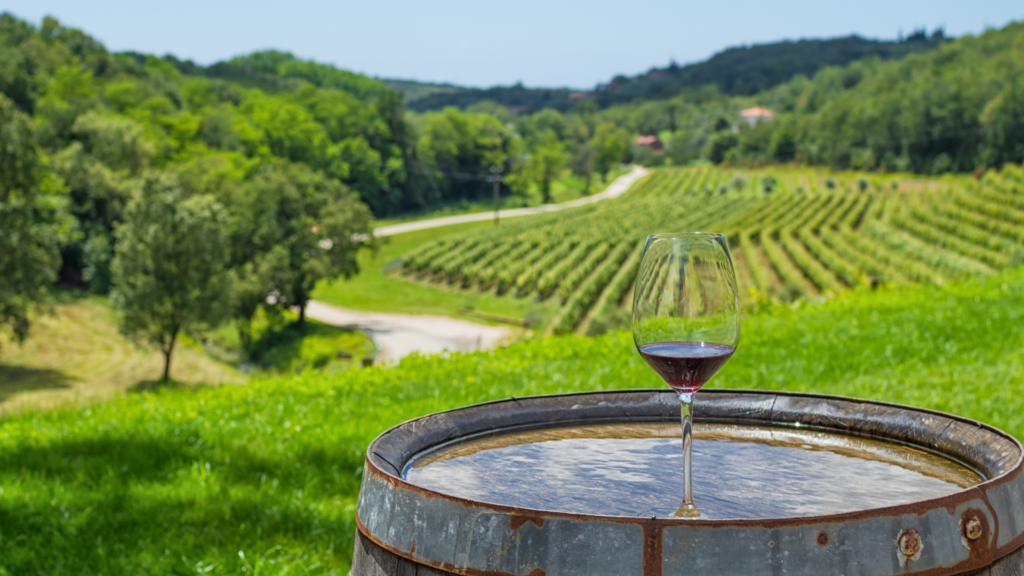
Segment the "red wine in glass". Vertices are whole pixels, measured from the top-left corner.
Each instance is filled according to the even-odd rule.
[[[684,517],[696,517],[700,515],[692,499],[692,417],[694,396],[732,356],[739,339],[740,315],[737,285],[726,238],[722,234],[693,232],[650,235],[646,240],[635,283],[633,307],[633,329],[634,341],[642,357],[677,394],[681,405],[683,471],[682,504],[675,515]]]
[[[731,357],[736,348],[724,345],[686,342],[656,342],[639,346],[638,350],[646,362],[677,392],[694,393],[713,377],[717,372]]]

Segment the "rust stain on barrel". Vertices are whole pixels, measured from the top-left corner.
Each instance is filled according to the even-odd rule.
[[[544,517],[537,515],[513,514],[510,518],[510,529],[514,531],[521,527],[527,522],[533,523],[536,527],[541,528],[544,526]]]
[[[994,558],[993,552],[990,548],[990,541],[991,531],[987,516],[980,510],[971,508],[965,511],[961,518],[961,530],[970,549],[970,560],[973,562],[991,562]],[[980,529],[980,534],[972,540],[965,529],[969,526],[975,529]]]
[[[644,523],[643,530],[643,543],[642,570],[644,576],[662,576],[663,558],[663,535],[664,525],[653,522]]]
[[[517,575],[501,571],[481,571],[468,568],[459,568],[448,565],[443,565],[443,569],[467,576],[517,576]],[[546,571],[539,568],[533,568],[526,576],[546,576]]]

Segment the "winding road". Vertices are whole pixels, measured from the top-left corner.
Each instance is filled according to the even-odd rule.
[[[377,363],[394,362],[413,352],[428,354],[450,351],[471,351],[490,348],[511,340],[515,333],[512,329],[486,325],[445,317],[395,314],[355,311],[336,307],[317,301],[309,301],[306,311],[308,317],[328,324],[358,329],[370,335],[376,343],[379,351]],[[506,218],[551,212],[617,197],[623,194],[638,180],[649,172],[643,167],[634,167],[632,171],[616,179],[603,191],[595,195],[564,203],[500,211],[500,218]],[[417,221],[382,227],[374,230],[375,236],[387,236],[431,228],[493,219],[493,211]]]
[[[632,171],[616,179],[603,191],[594,195],[563,203],[505,210],[499,212],[500,219],[551,212],[584,205],[621,196],[638,180],[649,173],[644,167],[634,166]],[[375,236],[387,236],[443,226],[479,221],[493,220],[495,212],[491,211],[416,221],[377,228],[373,231]]]

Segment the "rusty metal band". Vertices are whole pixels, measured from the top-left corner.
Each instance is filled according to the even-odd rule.
[[[889,574],[953,575],[984,567],[1024,545],[1024,479],[1021,475],[1023,449],[1014,438],[990,426],[943,413],[890,404],[831,396],[724,390],[705,390],[696,415],[702,420],[776,426],[794,426],[880,438],[910,444],[960,459],[982,471],[989,481],[939,498],[874,509],[822,516],[760,520],[717,520],[614,517],[541,511],[477,502],[424,489],[402,480],[402,468],[414,454],[456,438],[496,429],[555,424],[677,418],[678,400],[668,390],[637,390],[522,398],[486,403],[423,417],[386,430],[369,447],[356,516],[359,531],[382,548],[410,560],[445,571],[469,575],[570,576],[600,573],[643,576],[660,576],[685,566],[700,574],[819,576],[823,574]]]

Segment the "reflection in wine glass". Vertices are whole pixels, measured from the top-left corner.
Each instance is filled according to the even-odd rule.
[[[675,515],[679,517],[696,517],[700,515],[692,498],[692,413],[694,395],[731,357],[738,343],[740,327],[740,313],[736,280],[726,238],[721,234],[695,232],[658,234],[647,237],[635,284],[633,308],[633,333],[635,343],[642,357],[677,392],[681,405],[683,456],[683,502]]]

